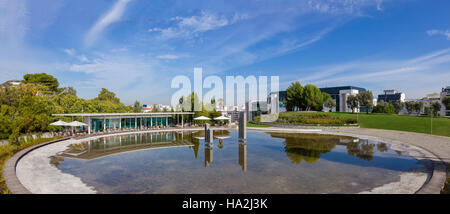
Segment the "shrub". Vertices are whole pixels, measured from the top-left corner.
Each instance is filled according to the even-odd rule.
[[[325,125],[336,125],[355,124],[357,123],[356,119],[336,117],[325,113],[301,113],[291,112],[287,112],[285,113],[280,113],[279,117],[276,123],[287,124],[291,124],[318,125],[316,124]]]

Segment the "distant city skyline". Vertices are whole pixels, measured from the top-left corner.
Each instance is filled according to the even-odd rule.
[[[332,1],[328,0],[306,1],[271,1],[267,0],[251,1],[212,1],[206,0],[186,1],[102,0],[97,1],[77,0],[38,0],[0,0],[0,82],[22,78],[23,74],[45,72],[58,78],[61,86],[73,86],[81,97],[89,99],[95,97],[102,88],[112,90],[126,105],[132,105],[136,99],[143,104],[169,104],[171,95],[177,90],[170,88],[171,79],[178,75],[189,75],[192,79],[194,67],[203,67],[204,76],[217,75],[222,78],[239,75],[280,76],[280,90],[285,90],[292,81],[300,81],[302,85],[310,83],[319,87],[350,86],[362,87],[372,91],[375,97],[390,88],[405,93],[407,99],[423,98],[428,94],[438,93],[450,83],[450,2],[445,0],[428,1],[424,0],[378,0]]]

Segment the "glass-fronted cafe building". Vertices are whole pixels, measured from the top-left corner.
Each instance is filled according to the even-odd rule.
[[[100,131],[114,130],[131,129],[138,129],[149,128],[158,126],[159,127],[170,127],[177,123],[184,127],[184,120],[187,115],[193,115],[193,112],[155,112],[153,113],[87,113],[65,114],[55,114],[52,116],[67,117],[71,117],[72,119],[76,117],[82,117],[83,122],[87,124],[88,132],[90,133],[93,131],[97,132]]]

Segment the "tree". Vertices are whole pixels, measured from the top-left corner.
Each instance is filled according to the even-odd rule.
[[[403,103],[399,100],[397,100],[397,101],[393,103],[394,110],[397,115],[401,110],[402,110],[405,105],[404,103]]]
[[[138,113],[142,112],[143,110],[143,108],[139,101],[136,100],[133,107],[133,112]]]
[[[58,90],[61,95],[61,93],[64,94],[70,94],[75,96],[77,95],[77,91],[72,87],[65,87],[63,88],[59,88]]]
[[[152,112],[159,112],[160,111],[159,107],[155,104],[154,103],[152,110]]]
[[[133,107],[122,104],[115,94],[103,88],[98,97],[90,100],[83,99],[76,96],[76,91],[73,87],[58,88],[54,91],[49,91],[50,88],[54,89],[58,81],[49,75],[43,74],[30,74],[24,76],[23,84],[16,87],[0,87],[0,138],[3,139],[9,138],[11,143],[17,143],[20,135],[26,134],[43,132],[56,130],[57,128],[53,126],[49,126],[49,124],[59,118],[53,118],[51,114],[62,113],[77,113],[81,112],[92,113],[132,112]]]
[[[431,116],[429,115],[433,114],[433,112],[432,107],[428,106],[424,107],[424,112],[427,116]]]
[[[422,109],[423,109],[423,105],[425,105],[421,102],[415,102],[414,105],[414,109],[417,113],[419,116]]]
[[[49,75],[45,73],[37,73],[33,74],[28,74],[24,75],[23,80],[24,78],[23,82],[27,84],[34,84],[38,86],[40,86],[41,90],[45,91],[49,91],[56,92],[58,88],[59,84],[58,80],[51,75]]]
[[[439,112],[441,108],[441,104],[438,102],[433,102],[431,106],[434,114],[434,116],[438,116],[439,114]]]
[[[323,105],[323,95],[319,88],[311,84],[307,84],[303,89],[302,98],[301,102],[306,111],[313,110],[317,111],[322,109]]]
[[[109,101],[113,103],[120,103],[120,99],[116,97],[116,94],[112,92],[111,92],[105,88],[102,88],[97,98],[101,101]]]
[[[324,106],[330,109],[330,113],[332,110],[332,108],[336,107],[336,100],[331,98],[331,96],[324,101]]]
[[[408,114],[412,114],[414,111],[415,107],[415,103],[411,101],[407,101],[409,102],[405,102],[405,106],[408,112]]]
[[[356,95],[361,106],[365,107],[366,108],[366,112],[367,114],[369,113],[369,109],[373,108],[373,95],[371,91],[366,91],[364,92],[360,92],[360,93]]]
[[[385,107],[384,109],[384,113],[390,114],[394,114],[395,113],[395,109],[392,103],[388,102],[387,102]]]
[[[303,94],[303,88],[299,81],[297,81],[293,83],[287,88],[286,93],[287,106],[286,106],[288,111],[296,111],[300,110],[302,106]]]
[[[353,95],[349,95],[347,98],[347,103],[348,107],[352,109],[352,113],[354,113],[356,108],[358,108],[359,104],[359,100],[358,100],[357,96]]]

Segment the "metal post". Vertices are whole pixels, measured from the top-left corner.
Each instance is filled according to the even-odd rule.
[[[244,140],[245,142],[246,138],[246,116],[244,111],[241,111],[239,114],[239,126],[238,130],[239,134],[239,140]]]
[[[213,130],[211,129],[209,124],[207,123],[206,122],[204,129],[205,127],[205,143],[212,143],[213,141]]]

